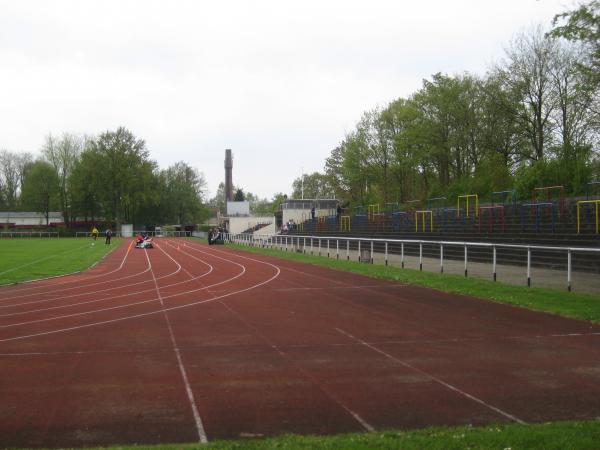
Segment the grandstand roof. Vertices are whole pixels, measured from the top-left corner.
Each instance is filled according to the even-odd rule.
[[[313,206],[317,209],[333,209],[337,207],[340,201],[336,199],[288,199],[280,204],[280,209],[305,209],[310,210]]]

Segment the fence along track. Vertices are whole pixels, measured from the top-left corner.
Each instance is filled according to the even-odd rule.
[[[457,250],[461,254],[464,264],[464,276],[469,276],[469,266],[474,263],[473,258],[469,259],[470,250],[484,249],[491,253],[489,260],[490,267],[489,276],[495,282],[498,278],[498,256],[500,251],[513,251],[522,252],[523,260],[521,264],[509,264],[512,268],[524,269],[523,278],[528,286],[532,285],[533,275],[539,272],[535,268],[543,268],[543,264],[532,264],[532,253],[557,252],[564,254],[565,285],[568,291],[572,291],[573,283],[572,259],[574,255],[586,253],[600,254],[600,248],[530,245],[456,241],[437,241],[406,239],[394,239],[301,235],[271,235],[227,234],[226,238],[230,241],[247,245],[293,250],[330,257],[334,254],[336,258],[355,259],[359,261],[373,263],[379,259],[387,266],[391,260],[398,261],[403,269],[409,256],[414,256],[418,247],[419,270],[423,270],[425,261],[431,253],[424,253],[425,249],[437,248],[436,254],[439,259],[439,271],[444,272],[445,262],[457,260]],[[544,268],[558,273],[553,266]],[[454,249],[454,254],[448,251]]]

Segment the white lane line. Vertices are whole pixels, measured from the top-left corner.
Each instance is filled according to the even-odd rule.
[[[86,292],[64,296],[53,297],[49,299],[38,300],[27,302],[8,305],[0,305],[0,309],[14,307],[19,307],[34,304],[44,303],[76,297],[93,295],[114,290],[126,288],[152,282],[152,280],[146,280],[138,282],[126,284],[92,292]],[[141,293],[153,291],[152,288],[147,290],[139,291],[118,296],[107,297],[90,301],[74,303],[52,307],[38,309],[6,314],[0,314],[0,318],[29,314],[35,312],[45,311],[87,304],[129,296]],[[177,273],[181,270],[181,266],[173,260],[178,267],[175,271],[157,278],[158,280],[170,277]],[[120,278],[113,280],[114,282],[135,276],[136,277],[151,270],[149,265],[145,270],[134,275]],[[200,261],[211,268],[209,271],[201,276],[207,276],[213,269],[210,264]],[[176,285],[190,281],[189,279],[184,281],[165,286],[166,287]],[[166,252],[160,248],[161,251],[166,254]],[[95,284],[103,284],[104,282]],[[51,294],[46,292],[46,295]]]
[[[164,304],[157,281],[152,268],[151,263],[146,250],[144,250],[147,259],[150,266],[155,287],[163,312],[165,318],[174,352],[177,358],[179,369],[183,380],[194,418],[200,443],[207,443],[208,441],[207,437],[196,403],[182,359],[173,331],[171,323],[167,313],[164,309]],[[167,254],[173,261],[181,267],[176,261]]]
[[[293,361],[291,357],[276,344],[264,334],[255,326],[249,322],[240,314],[222,300],[218,301],[235,316],[236,316],[239,321],[256,334],[283,359],[289,364],[301,373],[304,377],[308,379],[318,388],[331,400],[353,417],[365,430],[371,432],[375,430],[375,428],[333,394],[326,386],[322,384],[308,371],[298,364]]]
[[[317,291],[340,290],[353,290],[368,289],[391,288],[393,289],[406,287],[408,285],[402,284],[396,284],[394,285],[352,285],[342,286],[320,287],[301,287],[279,288],[275,288],[270,291],[275,292],[302,291]]]
[[[397,363],[421,374],[441,385],[477,403],[482,405],[495,412],[513,421],[521,424],[525,424],[525,422],[517,417],[506,412],[456,387],[422,370],[406,362],[399,359],[367,342],[362,340],[339,328],[334,328],[340,333],[380,354]]]
[[[84,296],[96,295],[97,294],[147,283],[151,283],[151,280],[144,280],[144,281],[116,286],[109,288],[88,292],[84,292],[68,295],[62,295],[59,293],[50,291],[48,292],[32,294],[28,296],[37,295],[51,296],[52,297],[18,303],[13,303],[6,305],[0,305],[0,309],[17,308],[37,304],[46,303]],[[95,284],[113,283],[129,278],[138,277],[149,271],[149,266],[144,271],[128,276],[105,282]],[[54,309],[64,307],[62,306],[56,306],[43,309],[33,310],[23,312],[0,315],[0,317],[5,317],[14,315],[25,314],[32,312]],[[66,289],[64,291],[76,289],[80,289],[77,287]],[[90,287],[84,285],[83,288]],[[72,304],[73,305],[77,305],[77,303]],[[60,289],[61,293],[63,289]]]
[[[285,359],[289,361],[306,377],[310,379],[333,401],[353,417],[366,430],[370,432],[374,431],[376,429],[371,425],[358,414],[338,399],[325,387],[319,384],[318,380],[316,379],[308,372],[301,367],[293,363],[285,352],[257,329],[223,301],[219,302],[237,316],[240,321],[253,330],[278,353]],[[262,261],[232,253],[215,250],[220,253],[254,261],[257,261],[276,267],[269,263],[264,261]],[[186,244],[184,246],[202,253],[207,253]],[[218,299],[219,297],[214,298]]]
[[[163,309],[158,310],[102,321],[60,329],[26,335],[12,337],[10,338],[0,339],[0,342],[6,342],[27,339],[42,336],[67,332],[102,325],[110,324],[132,319],[139,318],[161,313]],[[275,265],[251,258],[244,258],[246,259],[256,261],[262,264],[268,265],[276,269],[276,273],[266,280],[246,288],[228,293],[211,299],[201,300],[186,304],[165,308],[164,311],[168,311],[177,310],[215,301],[219,299],[228,297],[246,292],[267,284],[277,278],[280,274],[280,269]],[[187,294],[205,289],[212,286],[206,286],[206,287],[172,295],[163,297],[163,299]],[[215,284],[218,285],[232,280],[231,279]],[[242,275],[242,273],[233,278],[234,279]],[[219,258],[226,261],[224,258]]]
[[[0,329],[4,329],[13,327],[57,320],[61,319],[87,315],[102,312],[120,309],[154,302],[159,299],[155,297],[151,299],[94,310],[86,311],[47,318],[8,324],[4,325],[0,325]],[[0,317],[29,314],[35,312],[50,310],[83,305],[136,295],[141,293],[154,292],[155,288],[146,290],[95,300],[48,308],[32,311],[5,315]],[[208,275],[212,271],[212,266],[208,264],[211,268],[211,270],[191,280],[187,280],[169,285],[164,286],[163,288],[169,287],[190,282]],[[179,293],[161,297],[164,299],[174,297],[201,290],[201,289],[191,290]],[[223,282],[211,285],[206,288],[222,284]],[[227,281],[237,278],[237,276],[226,280]],[[181,267],[180,265],[178,270],[173,273],[177,273]],[[245,269],[238,276],[244,273]],[[163,251],[167,256],[169,255]]]
[[[376,342],[369,342],[373,345],[403,345],[426,344],[453,343],[478,342],[485,342],[483,341],[493,342],[503,340],[536,340],[580,337],[589,337],[600,336],[600,332],[586,332],[576,333],[561,333],[542,335],[499,336],[495,337],[483,336],[477,337],[459,338],[437,339],[403,340],[392,340]]]
[[[144,353],[160,351],[171,351],[171,349],[133,348],[128,349],[110,350],[61,351],[48,352],[0,353],[0,357],[53,356],[57,355],[80,354],[115,353],[125,352],[130,353]],[[410,341],[386,341],[368,342],[372,346],[382,345],[423,344],[453,342],[474,341],[480,341],[485,339],[476,338],[468,339],[469,338],[461,339]],[[504,340],[525,340],[533,338],[538,339],[546,338],[548,339],[582,337],[595,337],[600,336],[600,332],[596,333],[579,333],[557,334],[530,336],[510,337],[498,338]],[[278,346],[282,349],[310,348],[315,349],[323,347],[347,347],[362,346],[363,344],[359,342],[344,342],[346,343],[293,344],[289,344]],[[204,345],[198,345],[182,348],[182,350],[195,349],[234,348],[238,349],[241,347],[256,348],[258,344],[208,344]]]
[[[17,298],[22,298],[37,295],[43,295],[48,293],[47,291],[35,292],[23,295],[22,293],[34,290],[47,289],[53,289],[59,286],[69,285],[67,284],[77,283],[77,285],[72,288],[62,288],[65,290],[80,289],[82,286],[87,287],[94,286],[100,284],[108,283],[127,278],[137,275],[131,275],[113,280],[108,280],[103,282],[87,284],[86,282],[93,279],[107,276],[116,272],[120,271],[123,267],[131,249],[131,244],[130,244],[119,266],[111,271],[104,273],[88,277],[84,280],[69,280],[62,283],[56,283],[51,285],[37,286],[33,286],[20,289],[10,289],[4,290],[4,292],[17,293],[20,295],[9,297],[1,297],[0,301],[10,300]],[[65,277],[84,272],[82,271],[77,271],[70,274],[66,274],[35,280],[29,280],[28,282],[34,283],[34,282],[57,278]],[[110,251],[103,259],[105,258],[119,247],[115,247],[115,250]],[[96,262],[93,267],[103,260]]]

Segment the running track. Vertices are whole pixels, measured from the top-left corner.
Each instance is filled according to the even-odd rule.
[[[0,446],[40,447],[187,442],[293,433],[322,434],[442,425],[529,422],[600,417],[600,326],[555,316],[326,269],[184,240],[162,239],[154,250],[133,250],[126,242],[95,268],[85,273],[49,280],[0,288]]]

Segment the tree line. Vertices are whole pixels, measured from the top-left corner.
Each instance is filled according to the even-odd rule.
[[[600,1],[594,0],[574,10],[556,16],[551,30],[547,33],[539,26],[517,35],[507,47],[504,59],[494,65],[483,77],[468,73],[453,75],[438,73],[423,81],[422,87],[407,98],[398,98],[384,107],[366,111],[356,126],[326,158],[324,171],[304,176],[304,198],[338,198],[349,204],[396,203],[442,196],[450,198],[464,193],[478,193],[485,196],[494,191],[515,188],[522,198],[528,198],[536,186],[563,185],[571,195],[584,194],[587,182],[600,178],[599,139],[600,123]],[[293,196],[299,198],[302,179],[293,182]]]
[[[34,211],[44,213],[47,224],[49,211],[62,211],[66,228],[76,226],[78,221],[95,222],[101,221],[113,223],[118,227],[120,223],[149,224],[191,224],[203,222],[208,216],[208,210],[205,204],[206,183],[203,175],[196,169],[184,162],[178,162],[166,169],[160,170],[156,162],[151,159],[145,142],[123,126],[114,131],[108,131],[93,137],[65,133],[60,136],[47,135],[38,158],[28,153],[18,153],[5,150],[0,150],[0,210],[17,211]]]

